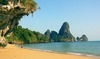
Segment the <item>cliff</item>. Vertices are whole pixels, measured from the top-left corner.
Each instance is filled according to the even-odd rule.
[[[77,39],[77,41],[85,42],[83,41],[88,41],[88,39],[86,35],[82,35],[79,39],[79,37],[75,38]]]
[[[50,41],[53,42],[60,42],[60,40],[57,32],[55,31],[51,31],[50,36]]]
[[[51,42],[74,42],[75,40],[74,36],[71,34],[71,32],[70,32],[70,27],[69,24],[66,22],[64,22],[59,31],[59,33],[56,32],[56,31],[52,31],[50,32],[50,30],[49,31],[48,30],[45,33],[47,33],[48,31],[49,35],[48,35],[50,37],[49,39],[50,39]],[[46,35],[46,34],[45,34]],[[49,35],[50,35],[50,36]]]
[[[1,39],[6,36],[13,31],[14,27],[17,27],[19,23],[18,21],[23,17],[23,16],[28,15],[31,13],[34,13],[35,12],[37,8],[36,9],[37,5],[34,0],[0,0],[0,42],[1,40],[0,44],[2,42]]]
[[[50,38],[50,30],[49,29],[43,34],[46,35],[49,40]]]
[[[61,41],[70,42],[74,42],[75,40],[74,36],[72,35],[70,31],[70,27],[68,23],[66,22],[64,22],[59,31],[59,39],[61,39]]]

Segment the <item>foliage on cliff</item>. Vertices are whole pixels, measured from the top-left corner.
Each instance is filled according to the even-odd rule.
[[[25,43],[29,44],[34,43],[45,43],[49,42],[49,39],[47,38],[48,37],[38,32],[32,31],[26,28],[22,28],[21,26],[16,27],[18,28],[14,28],[14,30],[11,36],[7,37],[5,38],[7,38],[9,43],[20,43],[18,44],[22,43],[26,44]]]
[[[6,45],[7,43],[5,37],[6,36],[10,33],[14,31],[14,28],[18,26],[19,22],[19,21],[23,16],[27,15],[28,16],[31,12],[33,14],[36,10],[37,9],[37,5],[35,1],[33,0],[0,0],[0,45]]]
[[[19,22],[19,21],[23,16],[28,15],[31,13],[35,12],[37,8],[36,9],[37,5],[34,0],[0,0],[0,36],[5,36],[9,34],[9,33],[13,31],[14,27],[18,26]]]

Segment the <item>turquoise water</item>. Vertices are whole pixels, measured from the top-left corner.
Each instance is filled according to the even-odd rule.
[[[35,49],[38,49],[46,51],[51,51],[61,53],[70,53],[80,55],[89,55],[100,56],[100,41],[92,41],[90,42],[59,42],[51,43],[47,43],[33,44],[25,44],[24,47]]]

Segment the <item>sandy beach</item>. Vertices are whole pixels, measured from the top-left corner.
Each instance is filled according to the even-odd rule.
[[[66,54],[52,53],[43,51],[33,50],[26,49],[17,47],[14,45],[8,44],[6,48],[0,48],[0,59],[95,59],[97,58],[83,56],[74,55]]]

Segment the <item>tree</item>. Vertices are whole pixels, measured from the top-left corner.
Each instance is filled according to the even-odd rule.
[[[0,34],[1,38],[2,38],[6,36],[14,30],[14,27],[17,27],[19,23],[19,21],[23,16],[28,15],[31,13],[34,13],[36,11],[37,7],[37,5],[35,1],[33,0],[0,0]]]

